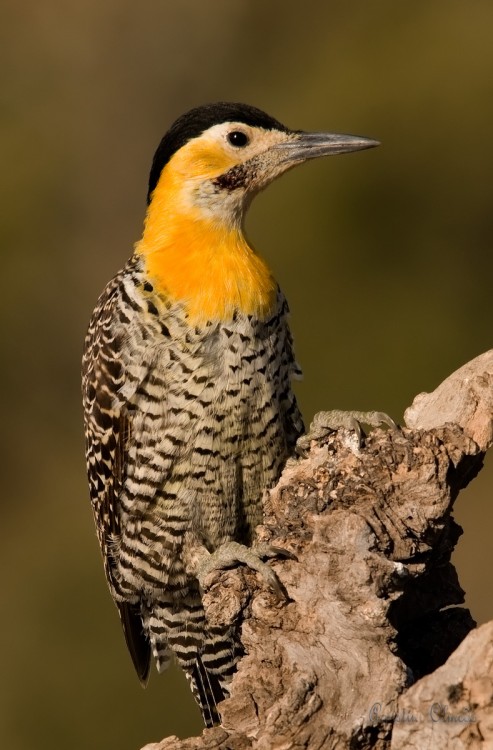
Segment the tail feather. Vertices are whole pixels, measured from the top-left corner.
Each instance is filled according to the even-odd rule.
[[[117,602],[117,607],[120,617],[124,633],[126,643],[139,679],[143,687],[146,686],[149,674],[151,650],[148,638],[143,626],[141,615],[134,605]]]
[[[239,651],[234,631],[231,627],[226,631],[215,629],[207,630],[204,635],[204,644],[191,669],[185,669],[188,678],[195,698],[201,709],[205,724],[209,727],[220,723],[220,718],[217,707],[219,703],[229,696],[229,684],[234,673],[239,656]]]
[[[198,657],[195,663],[191,669],[187,669],[185,673],[190,684],[193,695],[200,708],[206,727],[211,727],[220,723],[220,716],[217,708],[218,704],[228,696],[227,692],[220,682],[217,676],[209,672],[205,667],[201,657]]]
[[[210,727],[221,723],[217,705],[228,696],[228,686],[234,671],[239,655],[234,628],[208,628],[205,618],[200,596],[196,591],[180,599],[153,602],[145,619],[145,623],[148,630],[153,653],[160,672],[168,665],[169,650],[174,652],[177,662],[182,668],[189,682],[193,695],[201,710],[206,726]]]

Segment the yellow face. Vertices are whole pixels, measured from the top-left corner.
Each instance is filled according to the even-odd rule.
[[[245,238],[242,228],[245,211],[253,196],[286,170],[309,159],[373,147],[378,143],[362,137],[325,133],[306,133],[250,126],[242,122],[223,122],[212,126],[177,150],[165,165],[154,189],[146,218],[143,237],[135,250],[144,257],[150,279],[154,279],[156,289],[169,299],[182,303],[193,322],[230,319],[236,310],[260,316],[267,316],[272,309],[276,292],[276,285],[265,263],[255,254]]]
[[[144,255],[149,275],[154,279],[158,288],[169,297],[184,302],[193,322],[200,322],[206,319],[228,319],[238,308],[249,314],[265,315],[272,308],[276,285],[267,267],[247,243],[242,230],[243,215],[252,196],[288,167],[277,163],[273,147],[293,136],[288,133],[251,127],[241,123],[223,123],[213,126],[197,138],[191,140],[175,153],[164,168],[152,196],[146,220],[143,238],[136,250]]]
[[[227,134],[231,129],[230,125],[221,124],[212,127],[199,137],[191,140],[176,153],[172,157],[165,170],[171,170],[185,182],[191,181],[212,179],[225,172],[236,164],[253,154],[251,144],[238,150],[227,141]],[[243,125],[237,125],[238,132],[245,132],[252,130]]]
[[[234,166],[245,162],[272,148],[274,144],[281,143],[293,138],[292,134],[275,130],[268,130],[249,126],[243,123],[222,123],[213,126],[197,138],[191,140],[172,157],[174,164],[173,169],[181,172],[182,177],[198,177],[202,179],[214,178]]]
[[[197,138],[193,139],[175,153],[164,168],[153,194],[153,203],[165,193],[168,201],[172,192],[175,203],[175,212],[179,208],[189,214],[223,222],[228,225],[241,223],[246,208],[255,194],[292,165],[282,161],[274,147],[296,138],[292,134],[280,131],[251,127],[243,123],[221,123],[210,128]]]

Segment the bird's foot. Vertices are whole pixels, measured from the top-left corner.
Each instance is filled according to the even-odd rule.
[[[300,455],[306,455],[313,440],[319,440],[327,436],[329,433],[342,428],[355,431],[360,446],[364,435],[360,424],[378,427],[384,424],[395,430],[397,426],[393,420],[385,413],[376,411],[352,411],[334,410],[318,412],[314,417],[309,429],[308,433],[302,436],[297,440],[296,447],[296,452]]]
[[[284,557],[292,559],[297,559],[287,550],[263,544],[251,547],[232,541],[222,543],[213,553],[204,554],[198,562],[196,575],[202,589],[205,589],[204,583],[206,576],[213,571],[234,567],[240,564],[244,564],[259,573],[268,585],[276,594],[280,598],[287,598],[287,595],[275,572],[261,558],[267,558]]]

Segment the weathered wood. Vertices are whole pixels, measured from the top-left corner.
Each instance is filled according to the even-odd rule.
[[[468,635],[443,666],[405,691],[396,704],[396,715],[401,720],[394,722],[391,750],[400,750],[404,748],[446,748],[450,750],[488,748],[493,747],[493,622],[489,622]]]
[[[352,432],[340,431],[313,445],[307,457],[289,462],[277,487],[265,495],[265,521],[258,534],[259,540],[292,551],[297,559],[272,561],[289,598],[280,602],[251,571],[241,568],[211,575],[204,601],[210,624],[235,621],[240,629],[245,652],[232,685],[231,697],[221,705],[223,727],[204,731],[202,737],[184,740],[169,738],[144,750],[187,750],[203,748],[272,750],[352,748],[476,748],[480,734],[493,744],[493,665],[492,625],[476,631],[468,610],[461,608],[463,593],[450,557],[461,531],[450,513],[458,494],[481,468],[483,456],[493,439],[493,352],[486,353],[452,375],[432,394],[421,394],[406,412],[407,429],[387,431],[374,430],[359,447]],[[429,712],[434,701],[451,717],[456,709],[473,718],[459,732],[456,721],[432,721]],[[486,656],[482,666],[481,648]]]
[[[482,451],[486,451],[493,443],[493,349],[472,360],[451,375],[431,394],[421,393],[414,400],[413,404],[405,412],[405,422],[408,427],[419,429],[431,429],[449,423],[460,425],[466,434],[474,440]]]

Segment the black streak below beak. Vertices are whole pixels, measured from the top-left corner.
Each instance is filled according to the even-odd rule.
[[[360,136],[340,134],[322,133],[297,133],[293,140],[277,144],[275,148],[283,151],[284,161],[291,162],[298,162],[313,158],[344,153],[372,148],[380,145],[379,141]]]

